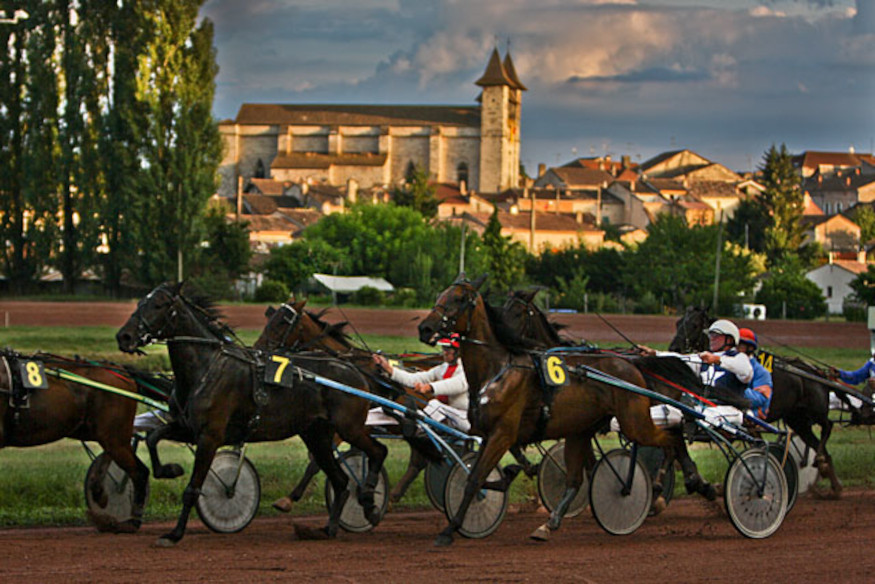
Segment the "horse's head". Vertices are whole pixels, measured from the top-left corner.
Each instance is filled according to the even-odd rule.
[[[292,347],[301,340],[299,326],[304,315],[303,308],[306,301],[295,303],[283,303],[278,309],[268,308],[264,314],[268,317],[268,322],[259,337],[254,344],[252,348],[269,351],[281,348],[288,348]]]
[[[223,326],[214,323],[218,316],[210,301],[204,298],[189,299],[182,294],[183,284],[174,284],[166,283],[158,286],[138,303],[137,307],[128,320],[115,335],[120,351],[131,353],[155,340],[165,340],[182,335],[207,337],[212,336],[224,340]]]
[[[501,310],[502,318],[504,322],[508,327],[522,338],[532,340],[547,346],[556,346],[564,344],[558,332],[558,325],[551,323],[543,312],[534,303],[534,298],[539,290],[535,289],[531,291],[524,291],[520,290],[510,293]]]
[[[708,350],[708,338],[706,330],[713,320],[708,314],[708,309],[703,307],[687,306],[684,314],[676,323],[676,334],[669,346],[669,350],[680,353],[687,353]]]
[[[439,338],[453,332],[467,335],[471,326],[471,314],[480,299],[479,288],[485,279],[485,275],[472,282],[460,277],[439,295],[432,310],[418,326],[420,339],[424,343],[433,345]]]

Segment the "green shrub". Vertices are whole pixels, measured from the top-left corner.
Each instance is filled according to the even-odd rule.
[[[394,306],[413,307],[417,305],[417,294],[415,290],[411,288],[398,288],[391,297],[391,304]]]
[[[266,279],[256,291],[254,301],[263,303],[278,302],[285,302],[289,297],[289,290],[284,283],[274,280]]]
[[[355,303],[366,306],[376,306],[384,303],[384,293],[377,289],[369,286],[364,286],[352,295],[352,299]]]
[[[842,306],[842,312],[845,319],[850,322],[865,322],[867,319],[867,306],[863,303],[851,300],[845,299]]]

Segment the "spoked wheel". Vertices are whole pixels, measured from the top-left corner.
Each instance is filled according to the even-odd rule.
[[[787,511],[789,512],[795,504],[798,494],[799,481],[797,463],[791,454],[785,451],[785,441],[773,442],[768,445],[768,451],[778,462],[782,467],[787,484],[788,494]]]
[[[798,472],[798,485],[797,490],[800,494],[808,491],[810,487],[817,483],[819,476],[819,471],[815,462],[816,456],[814,449],[808,448],[802,439],[797,435],[793,435],[791,441],[790,454],[794,458]]]
[[[122,523],[133,518],[134,499],[135,493],[133,482],[127,474],[104,452],[97,456],[92,462],[87,471],[84,486],[85,499],[87,508],[95,515],[104,517],[115,523]],[[95,490],[101,490],[106,496],[106,500],[94,500]],[[149,492],[147,483],[146,497],[147,501]],[[98,486],[93,490],[92,485]]]
[[[339,519],[339,524],[344,530],[357,533],[369,531],[374,527],[366,517],[363,509],[358,500],[357,493],[359,485],[364,485],[368,471],[368,462],[367,455],[360,451],[347,451],[339,456],[338,461],[340,465],[346,473],[349,479],[350,496],[346,500]],[[388,475],[386,469],[382,467],[379,474],[374,494],[374,501],[382,519],[388,507]],[[334,500],[334,491],[330,482],[325,481],[325,494],[326,506],[330,509]]]
[[[596,464],[590,486],[590,504],[593,515],[598,524],[607,532],[616,535],[626,535],[632,533],[642,525],[650,510],[652,499],[652,489],[650,476],[640,460],[635,460],[635,467],[630,482],[629,477],[632,466],[632,453],[624,449],[616,449],[608,452]]]
[[[537,481],[539,495],[545,508],[551,512],[559,505],[566,488],[566,468],[564,455],[565,445],[563,440],[551,446],[546,452],[539,466]],[[577,495],[569,506],[563,517],[574,517],[580,514],[589,503],[589,488],[588,479],[584,471],[583,480]]]
[[[425,470],[424,481],[426,494],[429,500],[436,509],[445,513],[445,502],[444,498],[448,477],[450,472],[455,465],[455,461],[449,456],[445,456],[438,462],[429,462]],[[468,447],[464,445],[453,445],[454,450],[462,457],[468,451]]]
[[[646,469],[651,478],[651,483],[655,482],[658,473],[665,459],[664,451],[660,448],[654,447],[639,447],[638,452],[638,458]],[[667,506],[672,499],[675,485],[676,475],[673,466],[667,470],[663,480],[663,485],[662,494]],[[653,515],[652,510],[648,515]]]
[[[730,519],[737,530],[744,536],[757,539],[771,536],[780,526],[786,514],[788,497],[786,478],[779,461],[762,449],[751,449],[741,453],[730,466],[727,472],[724,490],[724,499]]]
[[[506,513],[508,501],[508,492],[486,489],[481,489],[471,502],[459,531],[462,536],[469,538],[485,538],[494,532],[500,525]],[[454,464],[447,477],[445,494],[444,498],[446,507],[445,513],[451,521],[461,505],[469,472],[465,469],[472,469],[479,453],[471,452],[464,455],[462,459],[465,464],[466,468]],[[501,471],[497,467],[492,469],[487,477],[486,481],[496,481],[502,478]]]
[[[256,515],[260,501],[260,480],[254,465],[239,451],[224,450],[217,452],[203,485],[196,506],[199,516],[205,525],[214,532],[223,533],[235,533],[245,528]]]

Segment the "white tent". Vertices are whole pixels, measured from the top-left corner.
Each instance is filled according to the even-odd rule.
[[[356,292],[364,287],[371,287],[384,292],[390,292],[394,291],[394,287],[385,279],[362,276],[339,276],[315,273],[313,276],[317,281],[333,292],[344,294]]]

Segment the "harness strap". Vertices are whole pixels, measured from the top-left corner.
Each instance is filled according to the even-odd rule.
[[[88,386],[135,400],[162,411],[169,411],[169,407],[166,403],[157,401],[126,390],[98,382],[89,379],[62,369],[55,369],[47,368],[46,373],[62,379],[82,385]]]

